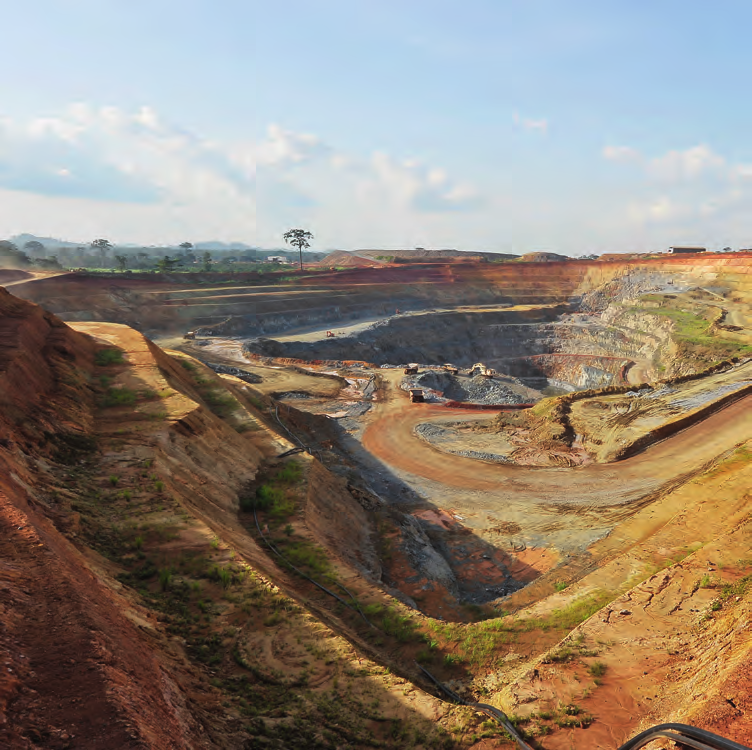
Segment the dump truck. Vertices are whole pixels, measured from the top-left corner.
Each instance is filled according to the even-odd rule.
[[[194,340],[196,337],[196,332],[194,331],[189,331],[184,334],[183,339],[188,340]]]
[[[459,368],[458,368],[451,364],[443,364],[443,369],[451,374],[456,376],[459,372]]]
[[[411,367],[413,366],[404,368],[404,374],[406,375],[413,374],[417,374],[418,372],[418,367]]]
[[[416,403],[423,403],[425,400],[424,395],[424,391],[421,389],[413,388],[409,389],[410,397],[411,402]]]

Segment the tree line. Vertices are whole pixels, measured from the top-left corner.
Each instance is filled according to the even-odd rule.
[[[183,242],[176,249],[163,247],[119,248],[105,238],[96,238],[87,245],[73,246],[46,246],[38,240],[30,240],[19,247],[10,240],[0,240],[0,267],[11,268],[38,268],[52,270],[77,268],[128,271],[156,271],[165,272],[183,270],[198,270],[202,271],[223,270],[224,264],[249,263],[261,265],[269,251],[247,250],[216,250],[212,251],[196,249],[192,242]]]

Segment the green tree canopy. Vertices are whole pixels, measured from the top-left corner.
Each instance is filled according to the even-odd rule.
[[[36,240],[29,240],[24,245],[24,251],[30,254],[43,255],[45,254],[46,250],[45,246],[40,241]]]
[[[301,229],[290,229],[283,236],[286,243],[298,248],[299,252],[300,268],[301,272],[303,270],[302,253],[302,249],[311,247],[309,241],[315,237],[310,231],[308,231]]]

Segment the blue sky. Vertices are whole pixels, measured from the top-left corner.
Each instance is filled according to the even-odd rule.
[[[424,246],[523,252],[545,249],[571,254],[656,249],[672,244],[752,246],[752,105],[747,95],[752,63],[747,37],[752,11],[749,3],[634,0],[628,3],[482,0],[289,0],[240,2],[192,0],[41,0],[24,5],[0,0],[5,32],[0,92],[0,236],[25,231],[82,240],[95,236],[145,244],[212,239],[276,246],[291,225],[312,229],[320,249]]]

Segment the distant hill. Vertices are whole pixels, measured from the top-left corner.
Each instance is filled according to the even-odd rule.
[[[520,262],[548,262],[567,261],[572,259],[566,256],[551,252],[531,252],[520,257]]]
[[[46,247],[71,247],[86,246],[90,242],[73,242],[61,240],[56,238],[39,236],[27,233],[22,233],[11,237],[8,239],[21,249],[28,241],[36,241],[40,242]]]
[[[339,250],[326,255],[319,264],[326,267],[372,267],[382,265],[388,261],[371,257],[354,252],[343,251]]]
[[[433,250],[418,249],[392,250],[365,249],[363,250],[347,251],[341,250],[332,252],[321,261],[321,265],[326,266],[361,267],[375,266],[383,264],[403,261],[428,262],[433,260],[450,259],[459,261],[484,259],[489,261],[500,260],[512,260],[518,258],[518,255],[501,253],[461,251],[453,249]]]
[[[454,249],[446,249],[430,250],[419,248],[413,249],[388,250],[368,249],[351,251],[357,255],[385,260],[395,258],[435,258],[437,259],[449,257],[482,257],[489,260],[510,259],[518,258],[520,256],[513,254],[476,251],[462,251]]]

